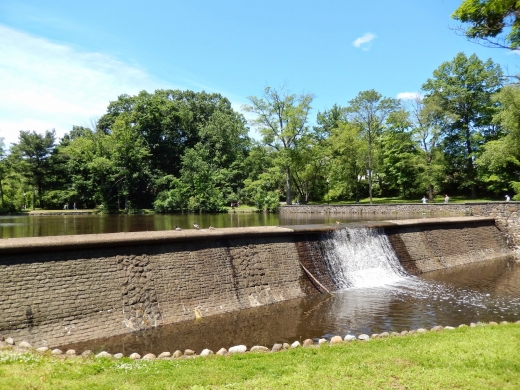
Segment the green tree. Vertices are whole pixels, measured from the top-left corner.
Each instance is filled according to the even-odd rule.
[[[354,99],[350,100],[347,109],[349,120],[354,124],[359,127],[361,133],[367,144],[367,160],[366,164],[369,188],[369,194],[370,202],[372,205],[373,173],[375,162],[374,158],[386,120],[390,114],[400,108],[400,103],[397,99],[389,98],[383,98],[382,95],[374,90],[367,90],[359,93]]]
[[[435,98],[429,99],[426,105],[422,98],[417,98],[412,103],[410,108],[413,131],[412,129],[413,138],[419,147],[416,161],[418,169],[417,186],[421,192],[427,192],[429,201],[433,201],[434,192],[439,191],[442,183],[444,172],[444,163],[443,154],[441,149],[442,133],[442,125],[449,122],[449,120],[436,102]]]
[[[489,59],[484,63],[474,54],[468,57],[463,53],[459,53],[452,61],[444,62],[433,74],[433,78],[428,79],[422,87],[426,94],[425,103],[434,98],[436,103],[450,120],[443,124],[444,152],[447,158],[448,172],[453,179],[454,184],[460,188],[470,188],[472,198],[477,197],[477,173],[474,161],[480,151],[480,146],[488,140],[495,139],[500,135],[499,130],[492,122],[492,118],[497,110],[497,105],[492,99],[493,94],[499,91],[502,85],[502,72],[500,66],[494,63]]]
[[[490,141],[483,145],[483,152],[480,157],[476,160],[476,164],[480,167],[481,176],[488,189],[497,195],[513,188],[516,193],[515,200],[520,200],[520,156],[520,88],[514,84],[503,88],[494,98],[500,105],[500,109],[494,117],[494,122],[504,129],[505,135],[499,139]]]
[[[487,46],[494,47],[507,48],[513,50],[520,48],[520,3],[516,0],[464,0],[462,3],[452,15],[453,18],[462,22],[471,24],[465,30],[461,30],[466,37],[477,42]],[[504,37],[504,30],[508,33]]]
[[[248,97],[252,105],[245,105],[243,109],[258,116],[251,123],[258,128],[263,138],[263,143],[277,151],[277,155],[276,162],[284,172],[285,176],[285,186],[286,202],[288,205],[292,204],[291,167],[294,157],[294,151],[299,147],[303,147],[300,141],[308,139],[303,137],[309,133],[309,128],[307,124],[308,116],[313,98],[312,94],[307,94],[297,95],[288,93],[285,86],[278,90],[270,87],[266,87],[262,99],[254,96]]]
[[[22,160],[24,169],[24,174],[35,187],[37,191],[40,208],[44,207],[42,197],[44,190],[45,181],[48,170],[48,161],[53,149],[55,145],[55,130],[47,130],[44,135],[38,133],[34,131],[25,131],[21,130],[19,134],[19,142],[12,147],[12,153],[17,156]]]

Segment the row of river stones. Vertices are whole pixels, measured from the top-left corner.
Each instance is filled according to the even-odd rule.
[[[351,342],[355,340],[364,341],[369,341],[370,339],[383,338],[394,336],[401,336],[424,333],[428,332],[428,329],[420,328],[416,330],[397,332],[384,332],[380,334],[373,334],[370,336],[366,334],[361,334],[357,337],[353,335],[339,336],[333,336],[330,341],[323,338],[319,339],[318,345],[327,344],[338,344],[346,342]],[[194,350],[186,349],[184,353],[178,350],[173,353],[167,352],[163,352],[157,356],[151,353],[142,356],[137,353],[133,353],[128,356],[130,359],[139,360],[137,359],[148,360],[188,357],[202,357],[215,354],[211,350],[205,349],[197,356]],[[253,352],[277,352],[282,350],[293,349],[300,347],[310,347],[315,345],[313,339],[307,339],[301,343],[297,340],[291,344],[286,343],[280,344],[274,344],[271,350],[264,346],[254,346],[248,351]],[[222,356],[248,352],[246,345],[237,345],[228,349],[222,348],[215,355]],[[26,340],[16,344],[10,336],[4,340],[0,335],[0,343],[9,346],[15,346],[21,349],[31,349],[32,347]],[[57,356],[61,355],[72,356],[77,356],[76,351],[71,349],[67,350],[64,354],[61,349],[51,349],[50,353]],[[105,351],[103,351],[95,355],[97,357],[112,357],[118,359],[125,356],[121,353],[111,354]],[[452,330],[456,328],[449,326],[435,326],[429,330],[432,331]],[[482,323],[472,323],[468,326],[472,327],[486,325],[500,325],[496,322]],[[39,347],[34,350],[43,353],[50,351],[49,347]],[[79,356],[88,357],[94,355],[92,351],[86,350]],[[507,320],[499,323],[502,324],[508,324]],[[462,324],[458,328],[467,326],[468,325]],[[520,325],[520,320],[515,322]]]

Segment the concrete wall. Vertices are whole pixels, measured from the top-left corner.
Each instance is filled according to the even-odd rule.
[[[362,215],[367,218],[371,215],[389,215],[389,220],[393,214],[441,215],[452,216],[471,216],[490,217],[495,219],[497,228],[503,232],[510,247],[520,247],[520,202],[484,202],[482,203],[438,203],[424,204],[420,203],[406,204],[383,204],[375,205],[363,204],[341,205],[298,205],[284,206],[280,208],[280,214],[303,213],[309,213],[339,215]]]
[[[302,270],[302,263],[326,289],[335,289],[323,262],[321,242],[334,227],[323,226],[294,229],[274,227],[128,233],[0,240],[0,333],[31,342],[35,346],[54,346],[130,332],[163,324],[188,320],[273,303],[322,292],[323,288]],[[368,226],[384,228],[406,267],[413,274],[458,264],[511,255],[504,240],[490,218],[457,218],[431,221],[397,221]]]

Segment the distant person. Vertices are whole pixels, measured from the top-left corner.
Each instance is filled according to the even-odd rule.
[[[76,210],[77,210],[76,202],[74,202],[73,205],[73,209]]]
[[[444,203],[448,203],[449,201],[449,196],[446,194],[445,196]]]
[[[428,203],[427,202],[427,198],[424,196],[423,195],[422,202],[424,204]]]
[[[505,196],[506,202],[509,202],[510,200],[510,196],[506,194]]]

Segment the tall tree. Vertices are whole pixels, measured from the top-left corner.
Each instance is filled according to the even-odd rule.
[[[366,164],[368,179],[370,204],[372,204],[372,196],[374,160],[374,154],[385,123],[389,115],[400,108],[400,103],[397,99],[389,98],[384,98],[381,94],[374,90],[367,90],[359,93],[354,99],[350,100],[347,109],[350,121],[359,127],[368,146],[367,165]]]
[[[278,90],[267,86],[264,90],[264,95],[260,98],[254,96],[248,97],[252,105],[245,105],[243,109],[257,115],[257,118],[252,121],[252,125],[256,125],[262,135],[264,143],[278,152],[277,162],[285,174],[285,182],[286,202],[288,205],[292,204],[291,171],[291,166],[295,149],[301,146],[300,141],[309,133],[308,120],[308,116],[313,98],[313,94],[304,94],[298,95],[289,93],[284,86]]]
[[[520,48],[520,2],[516,0],[464,0],[462,3],[452,15],[452,18],[471,25],[462,31],[465,36],[470,39],[487,46],[494,47],[507,48],[513,50]],[[508,33],[503,36],[505,29]]]
[[[44,190],[44,184],[48,166],[48,160],[55,145],[55,129],[47,130],[44,135],[38,133],[34,131],[20,131],[18,144],[13,145],[12,152],[18,155],[24,162],[27,169],[25,173],[28,178],[36,188],[40,205],[43,209],[42,195]]]
[[[434,98],[447,117],[454,118],[443,125],[444,148],[455,184],[460,188],[469,187],[473,198],[477,196],[477,173],[474,161],[478,154],[481,145],[487,141],[496,138],[498,129],[492,122],[492,116],[496,113],[498,106],[492,99],[493,94],[499,91],[502,85],[502,72],[500,66],[494,63],[489,59],[483,63],[475,54],[468,57],[463,53],[459,53],[452,61],[445,62],[433,72],[433,78],[428,79],[422,87],[426,94],[425,102]]]

